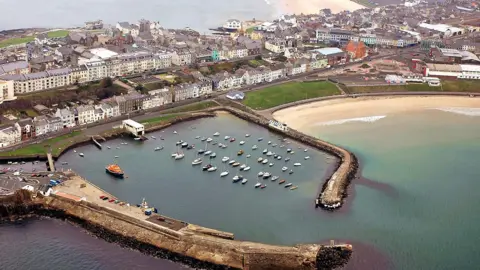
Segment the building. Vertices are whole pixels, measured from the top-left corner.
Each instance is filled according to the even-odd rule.
[[[117,103],[119,107],[120,114],[127,114],[135,111],[142,110],[144,96],[140,94],[136,93],[131,93],[131,94],[113,97],[113,98]]]
[[[224,28],[228,30],[240,30],[242,26],[241,21],[236,19],[230,19],[223,25],[223,29]]]
[[[18,94],[27,93],[38,91],[66,86],[72,84],[71,77],[71,69],[67,68],[63,68],[59,69],[55,69],[36,73],[23,74],[9,75],[1,76],[0,79],[6,80],[10,80],[14,81],[14,93]]]
[[[83,125],[95,122],[95,108],[91,105],[83,105],[75,108],[76,113],[76,121],[78,125]]]
[[[20,131],[21,140],[23,141],[28,140],[32,138],[36,137],[36,131],[35,129],[33,120],[29,118],[25,119],[22,119],[15,123],[15,127]]]
[[[173,90],[174,92],[174,101],[176,102],[188,99],[195,98],[199,97],[199,92],[200,90],[198,85],[197,84],[193,84],[183,83],[185,84],[180,84],[175,86]]]
[[[329,65],[331,66],[339,64],[345,64],[347,59],[347,53],[338,48],[332,47],[327,47],[329,48],[324,48],[312,50],[311,52],[320,56],[327,59]]]
[[[316,32],[316,37],[317,41],[326,43],[329,42],[335,42],[341,44],[339,45],[344,45],[348,43],[348,42],[352,40],[354,41],[358,41],[359,37],[355,35],[351,32],[346,30],[340,29],[332,28],[330,29],[317,29]]]
[[[431,31],[434,33],[439,34],[440,37],[444,38],[462,35],[465,31],[465,29],[452,26],[445,24],[435,24],[421,23],[417,25],[421,28],[423,28]]]
[[[282,39],[276,39],[272,40],[269,40],[265,42],[265,49],[275,53],[281,53],[285,51],[286,45],[286,41]]]
[[[67,128],[74,127],[75,125],[75,116],[73,112],[69,109],[67,108],[63,108],[65,109],[57,109],[57,110],[54,115],[55,117],[59,117],[62,121],[63,128]]]
[[[354,61],[355,60],[360,60],[368,56],[368,52],[367,48],[363,42],[361,41],[351,41],[353,40],[349,41],[345,48],[345,50],[349,56],[350,60]]]
[[[468,65],[446,64],[426,64],[424,69],[424,73],[425,77],[447,77],[461,79],[480,79],[480,65]]]
[[[228,98],[234,100],[243,100],[245,96],[245,94],[243,92],[239,91],[231,91],[225,96]]]
[[[1,80],[0,78],[0,104],[4,102],[5,101],[7,101],[15,99],[14,94],[14,81],[10,80],[9,81]]]
[[[64,123],[61,117],[57,117],[53,116],[55,117],[50,117],[47,119],[49,131],[51,132],[55,132],[63,129],[64,127]],[[38,137],[38,134],[37,135]]]
[[[37,137],[40,136],[44,135],[50,132],[50,128],[47,116],[38,116],[33,119],[33,121],[35,129],[35,133]]]
[[[95,21],[91,21],[85,22],[85,29],[89,30],[102,29],[103,27],[103,21],[101,20],[97,20]]]
[[[175,52],[174,52],[171,57],[172,64],[179,66],[189,65],[193,63],[193,57],[189,50],[179,50]]]
[[[21,140],[21,135],[20,130],[16,129],[18,128],[14,126],[8,126],[10,127],[6,127],[0,128],[0,147],[4,147],[12,145],[20,142]]]
[[[165,53],[161,54],[156,54],[154,59],[155,63],[155,69],[161,69],[168,68],[172,66],[172,55],[170,54]]]
[[[172,98],[173,98],[172,92],[169,89],[165,88],[164,89],[160,89],[149,91],[149,95],[158,97],[160,100],[160,106],[163,105],[168,104],[173,102]]]
[[[2,64],[0,64],[0,76],[5,75],[7,75],[28,74],[30,71],[30,67],[28,62],[26,61],[17,61],[13,62],[10,62]]]

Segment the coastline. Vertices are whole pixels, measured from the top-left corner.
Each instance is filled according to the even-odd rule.
[[[355,2],[348,0],[281,0],[279,4],[281,10],[288,14],[316,14],[322,9],[330,9],[333,13],[337,13],[346,10],[351,12],[365,7]]]
[[[457,109],[463,109],[480,108],[480,99],[467,97],[449,96],[378,96],[374,97],[366,97],[333,99],[315,102],[283,109],[273,112],[273,118],[286,123],[293,128],[302,131],[308,131],[312,125],[326,125],[345,122],[352,119],[365,119],[365,121],[380,119],[385,116],[394,114],[435,109],[442,108],[446,110]]]

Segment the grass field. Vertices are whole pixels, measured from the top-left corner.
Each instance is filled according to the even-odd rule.
[[[242,102],[247,106],[257,110],[262,110],[271,108],[276,106],[301,100],[327,96],[336,95],[340,94],[339,89],[332,83],[324,81],[317,81],[313,82],[291,82],[279,85],[268,87],[260,90],[247,93],[244,101]]]
[[[435,87],[431,87],[426,84],[414,84],[400,85],[378,86],[369,86],[347,87],[347,91],[350,93],[361,93],[384,92],[396,92],[409,91],[425,92],[429,91],[460,92],[480,92],[480,82],[473,80],[453,80],[451,81],[442,81],[442,86]]]
[[[1,152],[0,156],[30,156],[41,155],[45,154],[49,147],[51,146],[52,150],[52,154],[55,155],[59,154],[64,148],[71,144],[71,141],[76,139],[76,138],[80,137],[81,133],[80,131],[74,131],[74,132],[44,141],[37,144],[30,145],[14,150],[6,152]]]
[[[1,41],[0,42],[0,48],[6,47],[12,45],[16,45],[33,41],[35,37],[33,36],[26,36],[28,37],[14,38],[8,39]],[[69,31],[67,30],[58,30],[54,31],[48,32],[48,36],[51,38],[64,37],[68,35]]]

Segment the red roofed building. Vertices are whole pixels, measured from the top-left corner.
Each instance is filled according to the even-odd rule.
[[[345,50],[348,54],[350,59],[353,60],[362,59],[368,56],[368,49],[365,44],[361,41],[355,42],[357,41],[349,41],[345,48]]]

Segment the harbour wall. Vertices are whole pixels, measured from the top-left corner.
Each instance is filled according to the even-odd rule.
[[[126,247],[133,248],[150,255],[186,264],[195,268],[208,269],[295,269],[334,269],[342,266],[348,262],[352,252],[351,246],[346,245],[326,246],[315,244],[310,244],[291,246],[278,246],[249,242],[230,240],[200,233],[195,230],[190,229],[190,225],[178,231],[173,230],[142,220],[121,213],[89,202],[83,201],[78,202],[58,196],[31,198],[29,191],[21,190],[11,196],[0,198],[0,220],[17,220],[25,217],[38,216],[46,216],[58,218],[73,222],[81,226],[97,236],[110,242],[114,242]]]

